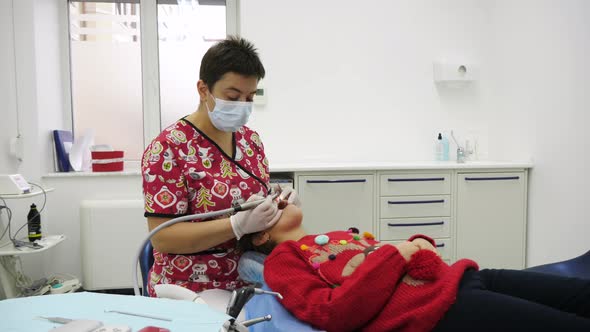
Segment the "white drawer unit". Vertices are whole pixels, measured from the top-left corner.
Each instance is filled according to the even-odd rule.
[[[450,217],[430,217],[428,218],[414,218],[392,219],[381,219],[379,225],[380,229],[380,240],[404,240],[416,234],[423,234],[433,238],[445,238],[450,237]]]
[[[452,241],[452,172],[406,172],[387,172],[379,175],[379,194],[378,203],[379,207],[378,236],[381,241],[396,241],[405,240],[416,234],[423,234],[433,238],[445,253],[445,260],[453,260]]]
[[[383,218],[421,217],[450,216],[451,204],[450,195],[437,195],[433,196],[406,196],[384,197],[380,197],[380,217]]]
[[[435,239],[436,247],[437,252],[440,254],[442,259],[448,264],[450,264],[452,257],[453,250],[452,245],[452,241],[449,239]],[[400,243],[408,239],[404,239],[403,241],[382,241],[382,243],[385,243],[394,245],[398,243]]]
[[[351,227],[355,227],[362,231],[373,232],[374,210],[374,174],[319,175],[301,175],[297,177],[297,190],[301,200],[304,219],[304,227],[309,234],[319,234],[336,230],[345,230]]]
[[[380,196],[413,195],[451,194],[451,173],[421,174],[394,174],[384,174],[380,175]]]

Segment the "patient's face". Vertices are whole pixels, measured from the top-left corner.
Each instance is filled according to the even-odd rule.
[[[282,214],[277,223],[272,227],[265,232],[269,233],[271,236],[281,234],[284,232],[291,230],[300,226],[303,218],[302,212],[300,208],[292,204],[288,204],[282,211]]]

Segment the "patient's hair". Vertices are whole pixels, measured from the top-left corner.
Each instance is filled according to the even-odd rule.
[[[254,238],[261,233],[253,233],[242,236],[238,242],[238,248],[243,251],[253,251],[265,254],[267,255],[271,253],[274,248],[279,244],[269,238],[269,240],[263,244],[259,246],[255,246],[253,243]]]
[[[261,62],[257,51],[252,43],[238,36],[229,36],[228,38],[214,45],[206,52],[201,61],[200,72],[200,78],[209,88],[211,92],[215,83],[220,80],[223,75],[229,72],[233,72],[248,77],[254,76],[259,80],[265,77],[265,70]]]

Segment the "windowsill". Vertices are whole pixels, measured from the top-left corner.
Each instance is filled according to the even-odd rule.
[[[70,172],[56,172],[48,173],[43,176],[45,178],[61,178],[84,177],[98,177],[121,176],[141,176],[140,161],[134,160],[124,160],[124,171],[108,172],[102,172],[82,171],[78,172],[74,171]]]
[[[43,178],[55,178],[76,177],[98,177],[121,176],[140,176],[141,174],[140,170],[124,170],[126,171],[112,172],[64,172],[50,173],[43,175]]]

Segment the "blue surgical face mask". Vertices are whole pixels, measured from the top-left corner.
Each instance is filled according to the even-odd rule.
[[[208,114],[213,125],[219,130],[227,132],[236,132],[239,128],[243,126],[248,122],[252,109],[252,102],[230,101],[220,99],[214,97],[215,103],[213,111],[210,111],[207,101],[205,104],[208,111]]]

